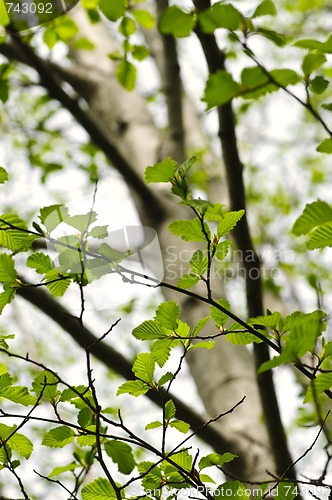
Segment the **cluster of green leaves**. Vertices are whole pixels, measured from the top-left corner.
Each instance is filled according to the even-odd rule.
[[[110,59],[118,61],[116,73],[118,81],[126,90],[130,91],[135,88],[137,74],[137,70],[133,60],[140,61],[144,60],[149,54],[149,50],[147,46],[143,44],[131,43],[131,37],[135,34],[139,27],[146,29],[151,29],[155,24],[155,18],[149,10],[145,9],[137,8],[136,4],[142,0],[138,0],[129,3],[125,0],[119,0],[116,2],[111,2],[107,0],[94,1],[94,3],[108,20],[114,22],[118,22],[118,31],[123,38],[122,45],[122,52],[116,51],[109,54]],[[92,2],[89,0],[84,3],[89,6]]]
[[[305,235],[309,236],[306,242],[306,247],[310,250],[332,246],[332,207],[322,200],[318,200],[306,205],[303,212],[294,223],[292,231],[296,236]]]
[[[98,241],[103,240],[108,236],[108,227],[95,225],[97,218],[96,212],[92,211],[85,214],[70,215],[66,206],[62,205],[52,205],[40,209],[39,222],[32,222],[33,229],[29,229],[27,225],[17,214],[9,213],[0,215],[0,246],[9,250],[12,253],[0,252],[0,282],[4,290],[0,295],[0,315],[6,305],[14,299],[18,287],[30,285],[22,282],[15,267],[15,256],[20,253],[24,253],[30,250],[36,239],[44,238],[48,245],[48,250],[56,252],[58,259],[52,260],[49,254],[41,251],[31,253],[26,260],[26,266],[33,269],[41,277],[38,285],[45,285],[54,296],[63,296],[72,282],[80,283],[84,286],[93,281],[99,279],[106,274],[118,271],[118,265],[131,251],[121,252],[113,248],[105,241],[98,245]],[[7,172],[1,167],[0,174],[0,182],[6,182],[8,178]],[[62,225],[64,236],[53,238],[53,232]],[[93,252],[89,252],[89,245],[94,242],[97,249]]]
[[[226,212],[221,203],[214,203],[198,198],[194,198],[187,181],[187,174],[192,165],[197,161],[198,157],[194,156],[181,165],[170,158],[166,158],[165,160],[147,168],[145,172],[145,181],[149,183],[170,182],[172,193],[180,197],[181,203],[191,208],[196,216],[193,220],[176,220],[169,225],[170,232],[185,241],[192,242],[202,242],[206,244],[206,251],[198,250],[194,252],[189,262],[190,272],[183,275],[178,282],[179,288],[186,289],[197,284],[200,280],[205,282],[209,286],[209,275],[213,258],[221,261],[226,258],[231,245],[230,240],[226,238],[243,216],[244,210]]]

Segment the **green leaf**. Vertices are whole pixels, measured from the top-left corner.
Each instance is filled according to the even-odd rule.
[[[329,222],[322,225],[312,232],[311,237],[307,240],[306,244],[309,250],[311,250],[319,248],[323,248],[328,246],[331,247],[332,245],[332,222]]]
[[[0,2],[0,26],[7,26],[10,22],[6,8],[6,4],[4,2]]]
[[[133,57],[134,58],[139,61],[141,61],[143,60],[150,55],[150,51],[149,50],[146,46],[142,45],[133,45],[132,48],[131,53]]]
[[[223,219],[224,217],[224,211],[223,209],[224,205],[217,203],[213,203],[215,204],[209,204],[204,212],[204,219],[210,221],[219,221]]]
[[[332,154],[332,139],[330,138],[329,138],[324,140],[318,145],[319,146],[315,149],[319,152],[328,154]]]
[[[108,226],[106,225],[102,226],[96,226],[89,231],[89,236],[94,238],[101,239],[107,238],[108,234]]]
[[[170,401],[167,401],[164,408],[165,420],[169,420],[176,416],[176,408],[174,403],[172,400],[168,400]]]
[[[6,170],[2,167],[0,167],[0,184],[1,184],[5,183],[8,179],[8,174]],[[0,9],[1,11],[1,6]]]
[[[208,259],[201,250],[197,250],[193,255],[190,261],[190,265],[191,271],[195,274],[199,276],[203,275],[206,273],[208,266]]]
[[[305,76],[308,76],[314,71],[323,65],[326,61],[326,56],[320,53],[314,52],[309,52],[304,58],[302,64],[302,69]]]
[[[33,449],[33,445],[31,441],[24,435],[16,431],[17,425],[11,426],[11,427],[1,423],[0,426],[0,440],[3,441],[8,439],[7,443],[10,448],[18,453],[23,457],[27,459],[31,456]]]
[[[181,467],[187,471],[191,471],[192,467],[192,458],[189,453],[188,450],[181,450],[181,451],[175,454],[170,457],[173,462]]]
[[[127,475],[132,472],[136,465],[132,449],[127,443],[115,440],[110,440],[105,443],[104,447],[107,454],[118,466],[118,470],[122,473]]]
[[[173,421],[169,423],[169,426],[176,429],[180,432],[184,434],[185,434],[189,431],[190,427],[191,426],[187,423],[181,420],[173,420]]]
[[[5,290],[10,287],[17,286],[17,273],[14,266],[14,261],[10,254],[4,253],[0,253],[0,282],[2,282]]]
[[[42,370],[37,374],[32,383],[32,389],[36,394],[38,398],[42,395],[42,399],[51,402],[53,402],[57,393],[57,386],[59,382],[57,376],[50,372],[46,370]],[[74,395],[77,397],[77,394]]]
[[[210,317],[210,315],[199,320],[195,326],[192,332],[192,337],[194,337],[198,335],[198,334],[201,330],[206,324],[209,321]]]
[[[171,35],[175,37],[186,37],[190,35],[195,25],[196,21],[195,14],[187,13],[174,5],[167,8],[161,17],[159,21],[159,31],[163,34],[167,35]]]
[[[149,11],[140,9],[133,9],[131,12],[133,16],[140,25],[147,29],[150,29],[154,27],[155,23],[155,19],[154,17]]]
[[[249,324],[254,325],[259,325],[266,326],[272,329],[276,329],[281,319],[281,315],[280,312],[275,312],[273,313],[268,315],[255,317],[256,318],[251,318],[248,322]]]
[[[218,244],[216,248],[215,255],[216,258],[221,261],[225,259],[227,257],[231,244],[230,240],[227,240],[226,238],[226,240],[219,243]]]
[[[332,103],[324,103],[321,105],[323,109],[325,109],[329,111],[332,111]]]
[[[144,177],[147,184],[152,182],[156,183],[161,182],[170,182],[174,177],[177,166],[177,163],[169,157],[165,159],[165,160],[154,165],[146,168]]]
[[[37,398],[33,396],[29,393],[28,388],[24,386],[8,386],[0,389],[0,396],[9,400],[16,403],[26,406],[31,406],[37,403]]]
[[[149,430],[161,427],[163,426],[162,422],[158,421],[154,421],[152,422],[151,422],[145,426],[145,430]]]
[[[178,320],[180,313],[180,308],[178,304],[174,301],[168,301],[160,304],[157,309],[155,319],[165,328],[169,330],[176,330],[178,324]]]
[[[35,269],[37,273],[41,274],[45,274],[46,273],[54,267],[54,266],[49,256],[41,252],[36,252],[28,257],[26,264],[28,267],[33,268]]]
[[[128,37],[134,34],[136,30],[136,24],[132,18],[125,16],[121,21],[120,25],[119,26],[119,31],[123,36]]]
[[[232,75],[228,73],[224,70],[219,70],[215,73],[210,75],[207,81],[202,100],[207,103],[207,108],[208,110],[216,106],[221,106],[229,101],[235,97],[239,92],[240,88],[238,84],[233,79]]]
[[[285,88],[289,85],[295,85],[300,81],[300,77],[295,71],[285,68],[283,69],[273,70],[268,74],[261,68],[256,66],[254,67],[244,68],[241,74],[241,96],[246,99],[255,99],[268,93],[276,91],[281,87]]]
[[[165,338],[166,334],[165,330],[163,328],[159,322],[154,320],[147,320],[133,330],[132,333],[134,337],[140,340],[152,340]]]
[[[116,499],[117,497],[116,493],[107,478],[100,477],[95,480],[82,488],[82,500],[105,500]],[[116,2],[117,0],[113,0]],[[110,1],[106,0],[104,1]]]
[[[199,277],[193,274],[183,274],[179,279],[177,284],[178,288],[187,289],[193,286],[198,283],[199,279]]]
[[[126,253],[116,250],[106,243],[102,243],[99,248],[99,252],[108,262],[113,263],[118,263],[125,259],[126,255]]]
[[[203,348],[208,349],[206,350],[211,350],[215,345],[215,341],[211,340],[207,340],[209,341],[204,341],[198,342],[194,344],[191,344],[190,348],[192,349]]]
[[[215,323],[218,327],[224,327],[228,319],[228,315],[220,310],[213,306],[210,307],[210,312],[211,316]],[[228,310],[229,310],[230,306],[229,302],[225,299],[220,299],[216,301],[219,305]]]
[[[95,46],[93,42],[87,38],[85,37],[80,37],[74,41],[73,45],[76,50],[94,50],[95,48]]]
[[[229,233],[243,216],[245,211],[244,210],[241,210],[237,211],[225,213],[224,218],[219,222],[218,227],[218,236],[219,238]]]
[[[330,35],[326,42],[319,42],[318,40],[310,39],[304,39],[297,42],[295,44],[296,47],[303,48],[311,50],[316,50],[323,53],[332,53],[332,35]]]
[[[265,38],[271,41],[276,45],[279,47],[282,47],[286,45],[287,41],[286,37],[282,34],[275,32],[277,31],[266,29],[267,28],[258,27],[260,28],[256,28],[256,32]]]
[[[60,297],[64,295],[70,285],[71,281],[70,277],[62,274],[54,270],[51,270],[46,273],[44,278],[46,285],[49,290],[54,296],[58,296]]]
[[[315,227],[326,222],[332,222],[332,208],[325,202],[321,200],[318,200],[314,202],[306,205],[303,212],[299,218],[295,222],[292,228],[292,233],[298,236],[301,235],[306,234]],[[332,146],[332,140],[328,139],[331,143]]]
[[[99,0],[99,4],[98,6],[101,11],[105,16],[108,19],[113,22],[117,21],[119,19],[126,14],[126,0]]]
[[[175,344],[174,340],[166,339],[161,339],[156,341],[153,345],[151,350],[151,354],[153,358],[158,364],[162,368],[169,358],[172,344]]]
[[[249,333],[241,332],[237,333],[233,332],[235,333],[230,333],[226,334],[226,339],[230,342],[235,345],[245,345],[255,343],[260,343],[263,341],[256,336],[256,335]]]
[[[83,233],[88,230],[89,226],[95,222],[97,218],[97,216],[96,212],[92,211],[90,211],[89,213],[71,216],[66,216],[65,218],[65,222],[76,229],[81,233]]]
[[[162,386],[171,380],[174,376],[174,374],[170,372],[166,372],[165,374],[161,376],[159,380],[157,385],[160,386]]]
[[[216,29],[221,28],[227,29],[233,31],[234,31],[240,27],[242,20],[242,16],[238,10],[234,6],[230,4],[222,4],[220,1],[208,9],[205,10],[199,14],[199,20],[202,30],[206,33],[213,33]]]
[[[73,462],[67,465],[56,467],[48,474],[49,479],[50,478],[58,476],[65,472],[72,471],[73,471],[76,469],[81,467],[81,465],[77,463]]]
[[[116,75],[119,82],[127,91],[132,91],[135,87],[137,75],[136,67],[132,63],[125,59],[121,61],[118,65],[116,69]]]
[[[201,241],[206,242],[206,237],[203,232],[200,220],[196,218],[192,220],[178,220],[173,222],[169,225],[169,229],[171,233],[175,235],[180,236],[182,240],[187,241],[193,241],[197,242]],[[205,230],[208,236],[209,232],[208,226],[204,223]]]
[[[272,16],[276,16],[277,14],[276,8],[273,1],[271,0],[263,0],[257,7],[254,12],[252,16],[253,19],[259,17],[265,16],[268,15]]]
[[[50,233],[63,222],[64,222],[67,217],[69,217],[68,208],[63,205],[56,204],[46,207],[41,208],[39,217],[42,223]]]
[[[88,425],[90,426],[86,426],[86,430],[92,432],[93,434],[88,433],[84,433],[77,437],[76,440],[77,445],[82,446],[80,447],[88,446],[90,447],[95,445],[96,443],[96,425]]]
[[[129,381],[124,383],[120,386],[119,387],[117,391],[117,395],[125,394],[127,393],[133,396],[137,397],[148,392],[150,388],[148,385],[143,382],[139,380],[134,380],[136,381]]]
[[[324,373],[316,376],[315,380],[311,382],[308,388],[305,396],[304,403],[313,402],[321,394],[326,390],[332,388],[332,373]]]
[[[137,357],[132,368],[132,370],[136,377],[147,383],[153,383],[153,378],[155,367],[155,361],[150,353],[140,353]]]
[[[0,246],[7,248],[15,252],[24,251],[28,250],[31,246],[32,242],[38,236],[27,233],[27,227],[24,221],[19,217],[15,214],[11,214],[7,213],[0,216]]]
[[[7,102],[7,101],[9,97],[9,83],[7,79],[4,79],[0,80],[0,101],[4,102],[3,103]]]
[[[16,289],[14,288],[8,288],[8,289],[1,293],[0,294],[0,314],[1,314],[5,306],[11,302],[14,298],[16,293]]]
[[[220,500],[226,498],[224,494],[227,490],[227,497],[232,498],[232,500],[243,500],[250,499],[250,492],[240,481],[236,480],[237,481],[227,481],[216,488],[217,493],[214,497],[214,500]]]
[[[202,458],[199,462],[199,469],[200,471],[206,468],[217,465],[221,466],[225,464],[230,462],[236,458],[238,456],[231,453],[227,452],[222,454],[215,453],[211,453]]]
[[[49,431],[44,434],[42,441],[42,445],[53,448],[62,448],[70,443],[74,440],[75,434],[74,430],[67,426],[62,425]]]
[[[310,80],[310,90],[316,94],[321,94],[326,90],[329,85],[329,81],[322,76],[316,76],[314,79]]]

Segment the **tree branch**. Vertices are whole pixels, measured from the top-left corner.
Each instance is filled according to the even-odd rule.
[[[176,41],[173,36],[161,34],[164,55],[163,60],[163,67],[161,73],[163,84],[163,88],[166,98],[168,113],[170,144],[170,156],[180,163],[185,162],[185,136],[183,119],[182,85],[180,73],[180,67],[178,61]],[[158,17],[160,18],[168,6],[168,0],[157,0]]]

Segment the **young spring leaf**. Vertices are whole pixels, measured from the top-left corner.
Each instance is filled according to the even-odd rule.
[[[317,146],[316,150],[319,152],[328,154],[332,154],[332,139],[329,138],[324,140]]]
[[[200,471],[204,469],[205,468],[217,465],[221,466],[225,464],[230,462],[236,458],[238,456],[231,453],[227,452],[222,454],[215,453],[211,453],[202,458],[199,462],[199,469]]]
[[[224,327],[228,319],[228,315],[220,310],[213,306],[210,307],[210,312],[211,316],[215,323],[218,327]],[[225,299],[220,299],[216,301],[219,305],[228,310],[230,309],[230,305],[228,301]]]
[[[15,252],[25,251],[29,249],[32,243],[37,237],[36,235],[30,235],[27,231],[27,226],[25,222],[19,217],[15,214],[8,213],[0,216],[0,246],[7,248]]]
[[[142,26],[147,29],[150,29],[154,27],[155,23],[155,19],[154,17],[149,11],[141,9],[135,9],[137,8],[131,10],[131,12],[136,21]]]
[[[305,396],[304,403],[311,402],[315,401],[324,391],[332,387],[332,373],[324,373],[316,376],[315,380],[311,382],[308,388]]]
[[[263,0],[257,7],[254,12],[252,16],[252,19],[268,15],[272,16],[276,16],[277,13],[275,5],[273,1],[271,0]]]
[[[10,287],[16,286],[17,284],[16,279],[17,281],[17,273],[14,266],[14,261],[11,255],[4,253],[0,253],[0,280],[3,284],[4,290],[6,290]],[[1,230],[0,233],[1,235]]]
[[[82,500],[113,500],[117,499],[116,493],[110,483],[108,479],[100,477],[93,481],[82,488]]]
[[[191,270],[195,275],[200,276],[205,274],[207,270],[208,266],[208,259],[201,250],[197,250],[193,255],[190,261],[190,266]]]
[[[133,381],[129,381],[124,383],[120,386],[119,387],[117,391],[117,395],[125,394],[129,394],[135,397],[145,394],[150,390],[150,386],[140,380],[137,380]]]
[[[180,313],[180,308],[178,304],[174,301],[168,301],[160,304],[157,309],[155,319],[165,328],[169,330],[176,330],[178,325],[178,320]]]
[[[221,28],[227,29],[231,31],[234,31],[238,29],[242,21],[242,16],[238,10],[234,6],[230,4],[223,4],[219,2],[210,7],[199,14],[199,22],[203,31],[206,33],[213,33],[216,29]]]
[[[32,383],[32,388],[38,397],[42,396],[44,400],[49,401],[54,401],[57,391],[58,378],[52,373],[46,370],[42,370],[37,374]],[[77,397],[77,394],[74,395]]]
[[[167,401],[164,408],[165,420],[169,421],[171,419],[174,417],[175,417],[176,412],[176,408],[173,401],[172,400],[168,400],[170,401]]]
[[[240,211],[236,211],[225,213],[224,218],[219,222],[218,227],[218,231],[217,233],[219,238],[226,235],[227,234],[235,227],[239,220],[243,217],[244,213],[244,210],[238,210]]]
[[[132,91],[135,87],[137,75],[137,71],[136,66],[126,59],[119,62],[119,63],[116,69],[116,75],[119,82],[127,91]]]
[[[163,426],[162,422],[158,421],[154,421],[152,422],[151,422],[145,426],[145,430],[150,430],[161,427]]]
[[[6,170],[2,167],[0,167],[0,184],[1,184],[5,183],[8,179],[8,174]]]
[[[99,8],[106,18],[113,22],[117,21],[119,19],[126,14],[126,0],[99,0],[98,8],[99,6]]]
[[[176,429],[180,432],[184,434],[185,434],[189,431],[190,427],[191,426],[187,423],[181,420],[174,420],[169,423],[169,426]]]
[[[156,341],[153,345],[151,349],[151,354],[153,358],[157,363],[160,367],[163,367],[169,358],[171,349],[171,347],[173,347],[179,343],[177,340],[175,341],[171,339],[166,338],[164,339],[160,339]]]
[[[298,218],[295,222],[292,228],[292,233],[298,236],[306,234],[310,231],[317,226],[322,224],[326,222],[332,222],[332,207],[325,202],[321,200],[316,201],[306,205],[302,214]]]
[[[16,289],[14,288],[8,288],[8,289],[1,293],[0,294],[0,314],[1,314],[5,306],[11,302],[14,298],[16,293]]]
[[[62,473],[70,471],[70,472],[75,470],[75,469],[83,467],[79,464],[74,462],[71,463],[63,466],[55,467],[48,475],[49,478],[56,477],[62,474]]]
[[[27,459],[30,457],[33,450],[33,445],[31,441],[24,435],[16,431],[16,425],[12,426],[8,426],[1,423],[0,426],[0,440],[3,441],[7,440],[7,443],[11,450],[15,451],[23,457]]]
[[[49,290],[54,296],[58,296],[60,297],[64,295],[70,285],[71,281],[70,277],[56,271],[52,269],[46,273],[44,278],[46,285]]]
[[[45,274],[53,268],[54,266],[53,262],[52,262],[50,257],[42,252],[36,252],[28,257],[26,264],[28,267],[33,268],[35,269],[37,273],[41,274]]]
[[[194,27],[196,20],[194,14],[187,13],[178,7],[174,5],[167,8],[160,19],[159,24],[159,31],[163,34],[168,35],[172,35],[175,37],[186,37],[190,35]]]
[[[208,80],[205,87],[204,96],[202,100],[207,103],[207,109],[209,110],[216,106],[221,106],[229,101],[235,97],[239,92],[240,88],[238,84],[233,79],[231,74],[224,70],[218,70],[217,72],[209,76]]]
[[[37,398],[33,396],[29,393],[28,388],[24,386],[14,386],[12,385],[4,387],[1,387],[1,376],[0,378],[0,397],[7,399],[15,403],[20,404],[24,406],[32,406],[37,403]]]
[[[218,244],[216,248],[215,255],[216,258],[221,261],[225,259],[227,257],[229,250],[231,247],[231,241],[227,239],[226,240],[219,243]]]
[[[305,76],[307,77],[314,71],[323,65],[326,61],[327,60],[325,55],[320,53],[314,52],[309,52],[304,58],[302,64],[302,69]]]
[[[144,178],[146,183],[154,183],[163,182],[161,183],[170,182],[174,177],[177,166],[177,163],[169,157],[163,161],[158,163],[153,166],[147,167],[145,171]]]
[[[199,242],[201,241],[206,242],[206,237],[202,230],[201,221],[197,218],[191,220],[178,220],[173,222],[169,225],[169,229],[172,234],[179,236],[185,241],[190,241]],[[210,233],[208,226],[204,223],[205,232],[209,237]]]
[[[166,333],[163,327],[159,321],[151,320],[147,320],[133,330],[132,333],[135,338],[139,340],[150,340],[161,339],[166,337]]]
[[[193,286],[198,283],[200,278],[199,277],[195,275],[190,273],[191,274],[183,274],[179,279],[177,284],[178,288],[187,289]]]
[[[154,374],[155,366],[155,361],[150,353],[140,353],[137,357],[132,368],[133,372],[137,378],[147,383],[152,383]]]
[[[45,433],[42,440],[42,445],[53,448],[62,448],[70,443],[74,440],[75,434],[74,430],[67,426],[63,425],[55,428]]]
[[[133,453],[132,449],[127,443],[120,441],[110,440],[105,443],[104,447],[107,454],[112,460],[112,461],[118,465],[118,470],[122,473],[127,475],[131,473],[136,466],[136,462]]]
[[[57,205],[53,205],[41,208],[39,217],[42,223],[46,228],[49,233],[50,233],[63,222],[69,217],[68,208],[63,205],[55,204]]]
[[[206,340],[208,341],[203,341],[193,344],[191,344],[190,348],[193,349],[203,348],[209,350],[211,350],[215,345],[215,341],[211,340]]]

